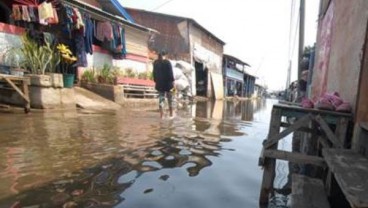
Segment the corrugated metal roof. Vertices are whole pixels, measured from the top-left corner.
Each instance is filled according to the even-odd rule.
[[[233,56],[227,54],[223,54],[223,57],[226,58],[232,59],[239,63],[240,63],[249,67],[251,67],[248,63],[244,62],[241,60]]]
[[[171,18],[174,18],[184,20],[182,21],[186,20],[192,23],[199,28],[209,35],[213,37],[216,40],[223,45],[226,43],[212,33],[202,26],[197,22],[194,19],[185,17],[178,16],[161,13],[153,12],[145,10],[133,8],[127,8],[127,10],[130,10],[140,12],[144,12],[153,14],[157,15],[164,16]]]
[[[118,0],[97,0],[101,5],[103,10],[115,15],[121,16],[123,17],[130,22],[134,23],[134,21],[133,19],[120,3]]]

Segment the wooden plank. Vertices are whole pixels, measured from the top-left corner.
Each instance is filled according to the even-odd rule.
[[[301,127],[297,130],[299,131],[308,133],[312,133],[316,130],[314,129],[312,129],[308,127]],[[291,124],[283,122],[281,123],[281,127],[290,127],[291,125]]]
[[[325,167],[326,165],[323,158],[320,157],[307,155],[302,153],[290,152],[279,150],[266,150],[268,149],[264,150],[264,156],[273,158],[283,160],[300,164],[309,164]]]
[[[288,135],[293,132],[297,130],[302,127],[308,126],[308,124],[311,120],[311,116],[308,114],[303,117],[299,119],[293,124],[291,126],[280,133],[275,135],[272,135],[270,139],[269,139],[263,144],[265,149],[267,149],[278,142],[280,140]]]
[[[322,180],[308,177],[303,175],[293,174],[292,177],[292,187],[291,204],[291,208],[328,208],[330,207],[327,196],[324,190],[324,186]]]
[[[263,175],[262,184],[261,186],[259,204],[262,206],[266,206],[269,202],[269,196],[270,194],[273,190],[273,185],[275,176],[275,172],[276,160],[273,158],[264,158]],[[281,121],[281,110],[279,109],[273,108],[272,110],[271,119],[268,136],[269,140],[273,134],[274,135],[279,134]],[[276,143],[269,148],[270,149],[277,149],[278,144],[277,140]]]
[[[338,119],[336,126],[335,133],[336,136],[338,141],[340,141],[344,147],[347,147],[349,142],[347,140],[347,135],[348,123],[348,119],[344,117],[340,117],[342,118]]]
[[[29,77],[23,77],[11,75],[0,74],[0,80],[3,79],[7,78],[15,81],[27,81],[25,82],[29,85],[30,84],[29,79]]]
[[[352,207],[357,208],[368,207],[368,158],[362,156],[352,150],[346,149],[323,149],[322,154],[330,170],[333,174],[345,197]]]
[[[325,137],[320,136],[319,138],[318,136],[318,140],[320,144],[321,144],[323,148],[330,148],[331,146],[328,141]]]
[[[2,78],[7,81],[7,83],[13,87],[20,96],[28,102],[30,102],[29,97],[24,94],[9,78],[5,77]]]
[[[361,122],[360,125],[360,127],[366,131],[368,131],[368,123],[364,122]]]
[[[339,148],[343,147],[342,143],[338,140],[332,131],[329,127],[327,123],[325,122],[321,116],[316,116],[314,119],[320,126],[324,132],[325,132],[327,137],[332,143],[334,147],[338,147]]]
[[[336,117],[343,117],[352,118],[352,114],[350,113],[344,113],[333,111],[321,110],[314,108],[304,108],[297,106],[292,105],[274,104],[273,107],[276,108],[287,111],[290,111],[301,112],[305,114],[310,113],[316,115],[321,115],[323,116],[328,115]]]
[[[280,100],[279,101],[280,104],[288,105],[297,106],[301,107],[301,103],[292,102]]]

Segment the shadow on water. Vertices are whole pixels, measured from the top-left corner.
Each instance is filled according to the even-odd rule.
[[[0,195],[7,196],[0,201],[0,207],[24,207],[28,206],[43,207],[172,207],[252,207],[258,203],[258,192],[260,183],[261,171],[256,168],[256,161],[260,151],[260,142],[264,139],[268,126],[270,104],[265,99],[256,101],[228,102],[199,102],[194,105],[180,106],[177,117],[172,120],[158,120],[158,112],[140,111],[120,111],[113,114],[99,114],[69,113],[22,115],[13,116],[7,115],[0,117],[0,129],[2,133],[0,160],[2,168],[0,174]],[[249,171],[246,166],[252,167]]]

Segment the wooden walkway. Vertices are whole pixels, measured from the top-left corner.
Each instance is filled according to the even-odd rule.
[[[350,149],[323,149],[322,153],[329,168],[335,178],[345,197],[350,204],[354,208],[368,208],[368,159]]]
[[[346,139],[348,125],[352,118],[352,114],[341,113],[330,111],[325,111],[314,109],[310,109],[302,108],[298,106],[282,104],[275,104],[272,110],[271,121],[267,138],[263,143],[263,149],[258,164],[264,168],[259,204],[263,206],[268,204],[270,195],[272,194],[274,189],[273,185],[275,176],[276,159],[286,160],[290,162],[301,164],[310,164],[322,167],[327,167],[324,159],[319,155],[307,155],[304,153],[300,153],[284,151],[278,149],[278,142],[290,134],[296,131],[306,132],[312,135],[310,139],[320,148],[328,148],[332,147],[337,148],[342,148],[348,145],[350,143]],[[295,122],[291,124],[283,122],[289,118],[295,118]],[[330,128],[330,124],[336,126],[334,130]],[[280,132],[282,126],[286,129]]]
[[[30,80],[28,77],[24,77],[14,76],[10,75],[0,74],[0,83],[2,83],[6,85],[7,86],[1,87],[1,89],[14,90],[23,98],[25,102],[24,109],[25,113],[31,112],[30,111],[30,102],[29,91],[28,87],[30,84]]]

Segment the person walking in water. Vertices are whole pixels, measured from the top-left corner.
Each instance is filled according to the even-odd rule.
[[[171,90],[173,89],[174,85],[174,77],[173,73],[172,66],[169,60],[165,59],[167,58],[167,52],[163,50],[158,56],[158,59],[154,61],[153,66],[153,79],[155,83],[155,89],[158,91],[159,95],[159,104],[160,116],[162,119],[164,115],[164,111],[165,97],[166,97],[168,101],[169,113],[171,119],[173,116],[173,106],[172,95],[173,97]]]

